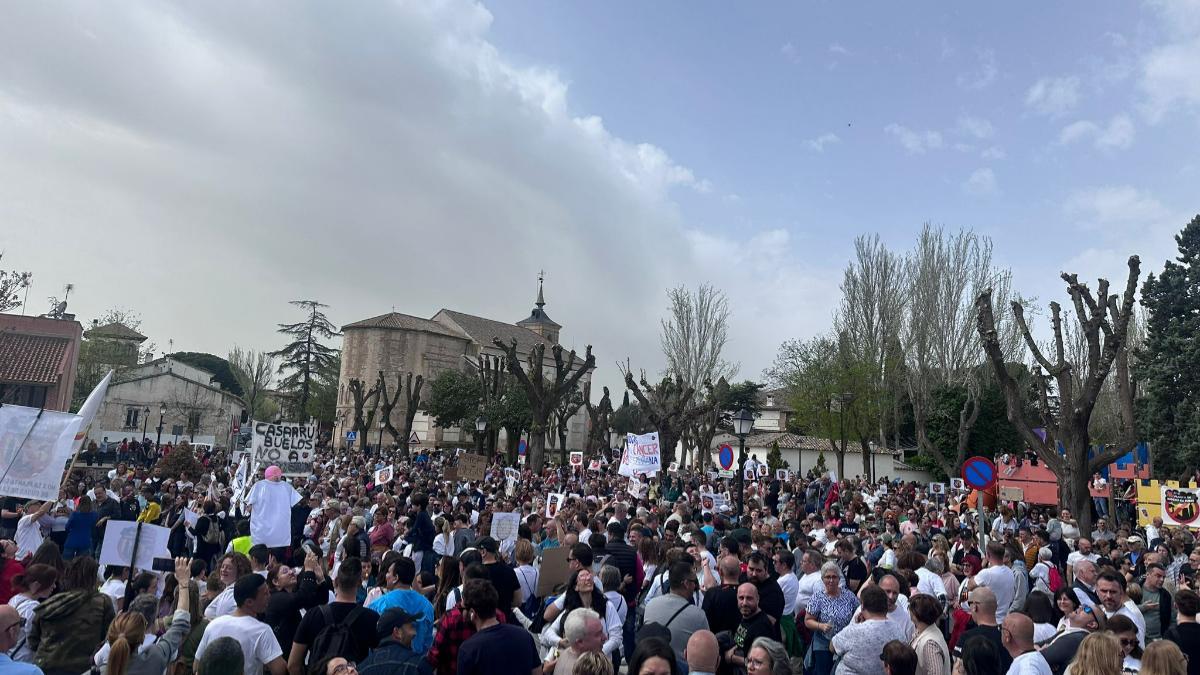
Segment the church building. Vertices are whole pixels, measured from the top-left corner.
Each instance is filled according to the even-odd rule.
[[[558,343],[562,327],[546,314],[542,279],[539,275],[537,299],[529,316],[514,324],[442,308],[429,319],[393,312],[351,323],[342,327],[343,341],[334,437],[342,441],[353,426],[354,401],[348,385],[351,380],[358,379],[373,387],[382,370],[392,396],[398,375],[421,374],[425,380],[424,398],[428,393],[429,382],[444,370],[454,369],[474,375],[478,356],[504,356],[492,341],[494,336],[509,344],[515,339],[522,364],[534,345],[545,344],[545,373],[554,373],[554,362],[551,348]],[[473,429],[437,428],[430,417],[422,411],[415,416],[412,437],[407,441],[412,448],[474,447]],[[586,413],[581,409],[569,422],[567,449],[583,449],[586,431]],[[404,399],[402,395],[392,413],[392,425],[401,428],[404,415]],[[367,445],[377,445],[380,431],[376,414],[376,428],[370,430]],[[558,448],[557,435],[546,434],[546,449]],[[404,442],[384,432],[383,443]],[[591,380],[592,372],[580,379],[580,389]],[[498,447],[505,447],[506,436],[501,432]]]

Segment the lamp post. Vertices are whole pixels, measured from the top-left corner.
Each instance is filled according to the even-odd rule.
[[[377,450],[381,459],[382,457],[382,439],[386,423],[384,419],[379,422],[379,434],[377,446]]]
[[[142,439],[139,440],[139,445],[144,441],[146,437],[146,433],[148,422],[149,415],[151,414],[151,409],[147,406],[142,410],[143,418],[143,428]]]
[[[753,415],[743,407],[732,420],[735,434],[739,439],[739,467],[736,479],[738,506],[738,523],[740,527],[744,527],[744,471],[746,459],[745,442],[746,437],[752,429],[754,420]]]
[[[160,419],[157,427],[156,452],[161,446],[161,439],[165,414],[166,410],[165,405],[160,405]]]
[[[487,428],[488,421],[481,413],[475,421],[477,453],[483,456],[483,436]]]
[[[855,395],[851,392],[844,392],[838,395],[839,408],[839,415],[841,431],[841,442],[842,440],[841,450],[844,456],[846,446],[845,413],[849,404],[853,402]],[[839,466],[839,472],[843,468]]]

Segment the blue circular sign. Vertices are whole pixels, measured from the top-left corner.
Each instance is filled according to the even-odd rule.
[[[962,477],[967,486],[977,490],[986,490],[994,486],[996,482],[996,466],[992,461],[986,458],[976,456],[965,461],[962,468]]]
[[[723,470],[729,470],[732,468],[734,461],[734,455],[731,446],[727,444],[724,444],[719,447],[718,460]]]

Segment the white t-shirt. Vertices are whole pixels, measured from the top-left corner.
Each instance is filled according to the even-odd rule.
[[[99,588],[100,592],[110,597],[113,603],[114,609],[120,611],[118,604],[124,597],[126,589],[126,581],[113,578],[104,582]]]
[[[40,547],[44,540],[41,530],[43,523],[48,527],[53,523],[53,519],[45,516],[39,519],[34,518],[36,514],[30,514],[19,518],[15,539],[18,549],[15,559],[20,560],[32,554]]]
[[[222,637],[231,637],[238,641],[242,649],[244,657],[244,675],[261,675],[265,665],[277,658],[282,657],[282,650],[270,626],[253,617],[229,616],[218,617],[209,623],[196,650],[196,660],[200,659],[211,642]]]
[[[995,594],[997,603],[996,618],[997,624],[1002,623],[1007,614],[1016,592],[1016,582],[1013,570],[1004,565],[982,569],[974,578],[975,585],[985,586]]]
[[[272,548],[291,546],[291,507],[301,500],[301,496],[289,483],[282,481],[261,480],[254,484],[246,501],[252,506],[251,517],[251,536],[253,544],[262,544]]]
[[[777,582],[783,593],[785,602],[783,611],[785,615],[794,615],[796,607],[799,587],[799,583],[797,578],[794,573],[789,573],[778,577]]]
[[[1013,661],[1008,670],[1006,675],[1051,675],[1051,670],[1046,660],[1039,651],[1031,651],[1016,657]]]
[[[204,614],[206,618],[213,619],[231,614],[236,608],[236,604],[233,593],[234,585],[229,585],[220,592],[210,603],[206,608]]]

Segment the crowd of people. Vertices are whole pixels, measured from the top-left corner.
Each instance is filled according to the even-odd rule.
[[[261,467],[244,487],[230,458],[210,456],[203,474],[172,476],[145,461],[71,475],[57,502],[0,501],[0,673],[68,674],[337,675],[360,673],[671,675],[681,673],[847,675],[1017,675],[1200,675],[1200,598],[1194,589],[1200,549],[1188,529],[1099,520],[1085,533],[1068,510],[1006,503],[981,520],[960,494],[897,481],[772,474],[746,483],[742,519],[729,499],[711,499],[736,487],[709,470],[682,469],[630,480],[604,457],[598,470],[552,464],[538,474],[490,459],[481,478],[459,476],[457,451],[361,453],[343,448],[320,450],[310,475],[287,477],[278,466]],[[122,520],[166,527],[169,556],[149,570],[99,564],[106,528]],[[517,523],[494,531],[492,520]]]

